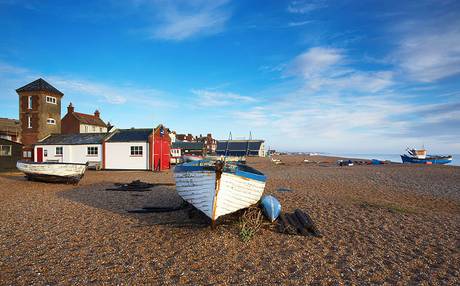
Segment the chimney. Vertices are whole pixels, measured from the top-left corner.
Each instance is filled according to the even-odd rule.
[[[97,109],[94,113],[94,117],[95,115],[98,119],[100,117],[100,113]]]
[[[71,102],[67,108],[67,113],[73,113],[74,112],[74,108],[72,104]]]

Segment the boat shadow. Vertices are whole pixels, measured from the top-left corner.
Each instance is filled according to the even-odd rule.
[[[201,228],[210,226],[210,219],[191,205],[184,206],[184,202],[181,197],[177,195],[174,184],[157,184],[148,191],[110,191],[106,189],[115,187],[113,182],[101,182],[94,184],[77,186],[69,190],[60,191],[57,195],[61,198],[82,204],[90,207],[99,209],[125,216],[137,219],[139,222],[139,226],[158,225],[164,225],[172,227],[180,227]],[[148,208],[176,208],[178,210],[158,212],[148,212]],[[142,213],[130,212],[134,210],[145,210]]]

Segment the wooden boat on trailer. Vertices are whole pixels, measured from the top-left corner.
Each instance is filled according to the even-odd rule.
[[[191,204],[211,219],[213,224],[221,216],[232,213],[244,208],[251,206],[259,201],[264,191],[266,180],[266,176],[262,173],[251,167],[241,164],[237,164],[220,161],[203,160],[183,164],[175,166],[174,175],[178,194],[186,201]]]
[[[34,162],[18,161],[16,166],[20,171],[24,173],[28,180],[32,180],[45,182],[62,183],[70,183],[77,184],[84,175],[89,163],[84,164],[72,163],[48,162]]]

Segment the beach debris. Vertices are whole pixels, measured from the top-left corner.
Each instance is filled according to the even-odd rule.
[[[276,192],[292,192],[292,190],[290,189],[284,188],[280,188],[276,190],[278,191]]]
[[[337,163],[337,165],[342,166],[353,166],[353,161],[351,160],[338,160]]]
[[[310,236],[321,237],[321,234],[313,222],[310,216],[306,213],[299,209],[297,209],[292,213],[281,213],[279,217],[278,224],[278,232],[283,233],[294,235],[299,234],[305,236]]]
[[[261,209],[255,206],[251,206],[245,210],[240,219],[239,225],[240,233],[240,237],[243,242],[249,241],[259,230],[262,224],[262,214]]]
[[[155,186],[155,184],[154,184],[143,182],[139,180],[135,180],[130,183],[115,183],[114,185],[119,187],[115,188],[107,188],[106,191],[130,191],[139,192],[146,191],[150,191],[153,186]]]
[[[273,196],[269,195],[267,195],[262,197],[261,202],[261,206],[266,217],[272,222],[274,222],[278,217],[281,211],[281,205],[279,201]]]
[[[183,201],[181,205],[173,207],[167,207],[149,206],[145,206],[139,209],[135,209],[127,210],[128,213],[157,213],[172,212],[186,209],[187,208],[191,206],[187,202]]]
[[[285,163],[280,160],[281,159],[271,158],[271,161],[276,165],[284,165]]]

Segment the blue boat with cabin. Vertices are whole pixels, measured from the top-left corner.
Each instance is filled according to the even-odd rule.
[[[421,164],[447,164],[451,163],[453,159],[452,155],[428,155],[426,150],[424,149],[407,149],[408,154],[405,154],[401,155],[401,158],[403,163]]]

